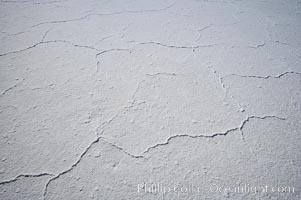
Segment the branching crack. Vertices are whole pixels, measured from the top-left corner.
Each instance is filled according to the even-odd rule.
[[[18,87],[18,86],[22,85],[23,81],[25,81],[26,77],[26,75],[29,71],[29,68],[26,68],[26,71],[23,75],[23,76],[17,83],[3,91],[0,95],[1,98],[3,96],[12,90]]]
[[[264,79],[268,79],[273,78],[278,79],[286,75],[293,74],[301,76],[301,73],[292,71],[286,71],[288,72],[284,72],[276,76],[270,76],[272,75],[264,76],[248,75],[231,74],[221,77],[221,79],[223,79],[230,76],[236,76],[244,78],[253,78]]]
[[[228,133],[236,131],[242,131],[247,122],[249,122],[251,118],[252,119],[261,119],[263,120],[269,118],[274,118],[280,120],[286,120],[286,118],[274,116],[275,115],[269,115],[265,116],[261,116],[263,117],[257,116],[249,116],[243,121],[242,121],[240,126],[235,128],[230,129],[224,132],[215,133],[211,135],[197,135],[181,134],[172,136],[168,138],[165,142],[156,144],[150,147],[149,147],[142,153],[143,155],[158,147],[167,145],[171,142],[170,141],[176,138],[182,137],[197,138],[214,138],[218,136],[224,136],[228,135]]]
[[[129,49],[118,48],[114,48],[114,49],[105,50],[98,53],[97,53],[95,57],[96,57],[97,60],[98,56],[100,56],[102,54],[114,51],[128,51]]]
[[[143,80],[138,83],[136,88],[131,98],[132,102],[132,105],[134,105],[136,100],[135,101],[135,97],[140,88],[143,82],[144,84],[145,80]]]
[[[71,45],[75,47],[84,48],[93,50],[97,51],[101,51],[100,50],[94,47],[85,45],[73,44],[72,42],[63,40],[53,40],[43,41],[43,40],[33,45],[26,48],[14,51],[8,52],[1,54],[0,53],[0,57],[3,56],[9,55],[10,54],[14,54],[26,51],[27,50],[29,50],[43,44],[56,43],[66,43]],[[44,36],[43,37],[44,39]]]
[[[142,155],[134,155],[126,151],[121,147],[117,146],[117,145],[112,143],[108,141],[104,138],[101,138],[104,142],[117,149],[120,151],[121,151],[127,155],[133,158],[141,158],[145,159],[146,158]]]
[[[17,87],[19,85],[17,84],[14,85],[8,88],[4,91],[2,92],[0,96],[3,96],[4,95],[11,90]]]
[[[49,179],[45,186],[43,196],[44,199],[46,199],[46,197],[48,189],[49,184],[53,181],[57,179],[61,176],[71,171],[80,163],[82,159],[87,153],[91,148],[93,145],[99,142],[100,137],[98,137],[93,141],[92,141],[79,157],[75,162],[75,163],[72,164],[71,167],[59,173],[53,177]]]
[[[53,24],[62,23],[78,21],[86,19],[92,16],[103,16],[118,15],[128,13],[142,13],[155,12],[164,11],[174,6],[175,4],[175,2],[163,8],[159,9],[140,10],[133,10],[123,11],[108,13],[92,13],[81,17],[70,19],[60,20],[44,22],[39,23],[31,26],[31,28],[32,28],[43,25],[48,24]]]
[[[254,46],[249,45],[248,48],[259,49],[257,48],[264,47],[265,46],[265,42],[261,43],[263,44],[258,44]]]
[[[47,191],[48,193],[48,188],[51,182],[59,178],[63,175],[73,170],[81,161],[91,148],[100,141],[100,139],[102,140],[111,146],[115,148],[129,156],[133,158],[144,158],[144,156],[142,155],[134,155],[129,153],[122,148],[114,144],[107,141],[103,138],[97,133],[96,136],[97,136],[96,139],[91,142],[80,155],[78,159],[67,169],[59,173],[53,177],[49,179],[45,185],[44,191],[43,194],[43,198],[46,199]],[[114,115],[114,117],[103,124],[101,125],[104,126],[110,123],[115,117]]]
[[[170,73],[162,72],[158,72],[160,73],[150,74],[145,74],[145,75],[153,77],[161,75],[172,76],[177,76],[177,74],[175,73]]]
[[[221,44],[214,44],[204,45],[188,46],[181,46],[173,45],[169,45],[159,42],[149,41],[151,42],[142,42],[138,44],[143,45],[149,45],[147,44],[157,45],[169,48],[185,49],[191,49],[193,50],[201,48],[207,48],[220,45]]]
[[[98,59],[99,56],[106,53],[114,51],[128,51],[131,49],[116,48],[112,49],[110,49],[102,51],[96,54],[95,56],[96,62],[97,60],[96,67],[96,72],[97,74],[100,70],[100,66],[99,68],[100,61]]]
[[[225,92],[225,94],[224,99],[228,94],[234,103],[235,102],[239,108],[240,112],[245,112],[245,109],[241,106],[239,102],[237,102],[233,96],[234,95],[229,94],[229,93],[224,83],[223,78],[224,77],[220,77],[215,69],[214,70],[212,66],[209,66],[208,69],[213,71],[211,72],[216,76],[220,83],[222,88]]]
[[[267,115],[262,117],[258,116],[251,116],[247,117],[244,121],[242,121],[240,126],[235,128],[232,128],[224,132],[221,132],[215,133],[211,135],[190,135],[186,134],[176,135],[170,137],[163,143],[159,143],[147,148],[142,154],[143,155],[134,155],[128,152],[121,147],[108,141],[104,138],[98,135],[97,133],[97,138],[88,145],[88,146],[79,157],[71,167],[66,170],[63,171],[53,177],[49,179],[45,186],[43,196],[45,200],[46,198],[48,188],[51,182],[59,178],[63,175],[71,171],[80,163],[83,158],[92,147],[101,140],[120,151],[133,158],[138,159],[147,159],[144,155],[148,153],[152,150],[158,147],[167,145],[171,142],[170,141],[176,138],[182,137],[197,138],[214,138],[218,136],[226,136],[228,133],[233,132],[238,130],[242,131],[247,122],[248,122],[252,119],[261,119],[263,120],[269,118],[274,118],[280,120],[286,120],[286,118],[274,116],[275,115]],[[110,123],[114,118],[113,116],[112,120],[109,120],[106,124]]]
[[[23,177],[28,178],[33,178],[47,176],[54,176],[54,174],[48,173],[44,172],[46,173],[34,174],[21,174],[17,175],[15,178],[8,180],[2,181],[1,180],[0,185],[8,184],[14,182]]]
[[[199,34],[199,36],[196,40],[196,42],[200,40],[202,36],[202,33],[200,33],[207,29],[211,27],[211,25],[207,25],[209,26],[206,26],[202,28],[197,30]]]

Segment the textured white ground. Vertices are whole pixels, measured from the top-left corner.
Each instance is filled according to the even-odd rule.
[[[86,199],[110,200],[163,199],[169,200],[186,199],[192,200],[197,199],[246,199],[301,200],[301,6],[301,0],[87,0],[0,0],[0,200],[25,199],[81,200]],[[237,191],[232,189],[243,187],[257,188],[257,192]],[[173,188],[169,191],[151,190],[151,183],[164,188]],[[188,186],[195,189],[186,192]]]

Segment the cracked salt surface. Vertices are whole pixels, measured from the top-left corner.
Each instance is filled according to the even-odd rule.
[[[18,1],[2,0],[0,4],[1,47],[0,52],[0,199],[205,199],[301,199],[300,121],[301,77],[300,2],[291,0],[259,1],[206,0],[126,1],[84,1],[76,0],[34,1],[30,0]],[[226,188],[248,186],[263,186],[294,189],[293,191],[237,192]],[[174,187],[193,185],[199,187],[198,191],[189,192],[181,191],[166,192],[150,190],[150,184]],[[222,192],[212,191],[213,186],[219,186]]]

